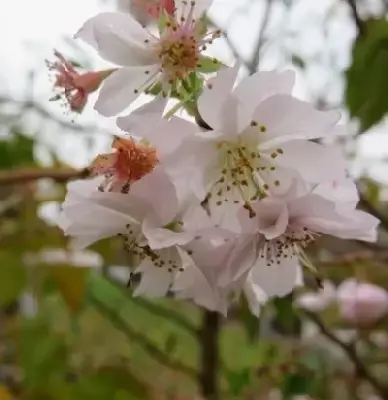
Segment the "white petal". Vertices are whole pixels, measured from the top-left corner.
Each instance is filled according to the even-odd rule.
[[[108,12],[99,14],[86,21],[86,22],[76,35],[76,38],[79,38],[96,48],[102,58],[119,65],[135,66],[136,65],[153,64],[156,60],[156,55],[151,44],[152,36],[135,20],[129,14]]]
[[[295,81],[295,72],[291,70],[287,70],[283,72],[271,71],[266,71],[258,72],[250,76],[243,79],[234,90],[234,94],[242,101],[249,111],[251,118],[254,111],[263,100],[278,93],[291,94]]]
[[[268,300],[268,298],[264,291],[257,285],[253,282],[251,277],[249,274],[243,288],[244,292],[247,299],[250,310],[252,314],[258,317],[260,316],[260,309],[263,304]]]
[[[204,89],[198,101],[198,109],[202,118],[213,130],[218,129],[222,126],[222,121],[223,115],[222,110],[225,102],[231,94],[239,69],[239,64],[237,64],[232,68],[226,68],[220,71],[215,78],[210,79]]]
[[[315,183],[331,181],[336,179],[341,180],[345,178],[346,174],[346,161],[336,149],[330,148],[323,145],[308,141],[302,140],[298,140],[285,143],[280,146],[284,153],[278,157],[277,162],[285,167],[296,169],[304,180],[310,183]]]
[[[156,149],[159,158],[163,159],[164,162],[169,163],[165,158],[174,153],[176,150],[183,142],[186,138],[193,137],[196,132],[198,132],[198,126],[195,124],[181,118],[176,117],[172,117],[169,121],[160,119],[159,122],[155,120],[155,125],[147,130],[143,130],[141,136],[149,140]]]
[[[170,247],[176,245],[182,245],[186,244],[192,240],[195,236],[195,232],[186,232],[178,233],[161,227],[156,221],[151,218],[147,218],[142,225],[142,231],[146,238],[152,250]]]
[[[195,0],[195,6],[192,13],[192,18],[196,20],[202,16],[209,9],[212,4],[214,0]],[[191,1],[181,0],[175,0],[176,11],[179,19],[182,16],[186,18],[188,16],[189,10],[192,8],[189,6],[190,2]]]
[[[142,87],[147,80],[148,75],[146,75],[145,71],[151,71],[150,74],[155,74],[158,70],[158,65],[145,65],[147,66],[131,67],[125,67],[113,72],[110,76],[104,80],[99,93],[98,99],[95,105],[95,108],[101,115],[109,117],[118,114],[131,104],[141,93]]]
[[[280,212],[275,220],[274,220],[272,225],[266,226],[259,226],[259,232],[263,234],[267,240],[270,240],[280,236],[284,233],[288,225],[289,221],[289,215],[287,207],[283,206],[280,210]],[[258,217],[260,220],[260,213]]]
[[[297,139],[316,139],[324,136],[326,132],[333,128],[340,118],[340,113],[336,111],[318,111],[312,105],[285,94],[279,94],[268,98],[263,101],[254,112],[253,119],[261,125],[266,126],[267,130],[262,136],[264,141],[282,137],[288,138],[288,140]]]
[[[226,244],[225,246],[230,248],[227,260],[219,274],[218,279],[218,283],[220,287],[227,287],[233,282],[239,279],[252,268],[257,258],[258,250],[258,246],[257,239],[251,235],[239,235],[237,239]]]
[[[132,295],[137,296],[145,296],[151,298],[155,298],[165,296],[171,284],[173,275],[165,268],[159,268],[155,266],[148,261],[144,261],[137,269],[136,272],[142,273],[141,280],[139,284]]]
[[[176,297],[186,299],[191,299],[198,305],[213,311],[218,311],[226,313],[226,303],[223,304],[218,294],[210,285],[200,269],[198,269],[193,260],[186,252],[181,249],[179,249],[183,264],[184,272],[178,272],[172,287],[172,291],[176,292]]]
[[[159,96],[142,106],[136,109],[126,116],[117,118],[117,126],[124,131],[130,133],[134,135],[143,136],[143,132],[147,133],[151,130],[155,130],[162,120],[163,113],[167,104],[167,98],[163,96]]]
[[[353,204],[354,209],[359,199],[359,195],[357,187],[355,183],[352,179],[348,178],[341,180],[335,180],[331,182],[322,183],[318,185],[314,188],[313,193],[326,198],[332,201],[340,203],[346,203],[350,208]]]
[[[154,170],[132,185],[130,193],[139,200],[143,200],[150,208],[149,213],[153,213],[158,219],[160,226],[170,223],[174,218],[178,211],[178,199],[176,193],[174,184],[164,170],[162,166],[158,166]]]
[[[282,260],[280,264],[275,263],[268,266],[264,260],[264,262],[260,260],[252,269],[252,278],[254,283],[260,286],[269,297],[276,296],[283,297],[290,293],[291,293],[297,282],[299,264],[296,257],[289,259],[289,258]]]

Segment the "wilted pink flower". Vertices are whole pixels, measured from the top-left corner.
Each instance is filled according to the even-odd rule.
[[[115,137],[111,147],[117,151],[111,153],[98,155],[92,163],[90,169],[93,175],[102,175],[106,178],[101,186],[101,190],[122,191],[128,191],[131,184],[137,181],[154,169],[158,162],[155,149],[151,146],[136,141],[131,138],[123,138]]]
[[[388,312],[388,292],[379,286],[367,283],[361,283],[352,278],[345,280],[337,289],[337,296],[340,314],[342,318],[355,325],[362,327],[367,327],[374,324]]]
[[[62,54],[57,51],[53,52],[56,58],[54,62],[46,61],[48,67],[50,71],[54,71],[55,76],[54,89],[58,89],[60,93],[56,94],[51,100],[58,100],[64,97],[69,106],[70,110],[78,113],[82,112],[86,104],[89,94],[97,90],[105,78],[107,78],[113,71],[113,69],[100,71],[91,71],[81,74],[75,69],[72,63],[65,58]]]

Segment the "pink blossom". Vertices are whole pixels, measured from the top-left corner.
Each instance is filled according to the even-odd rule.
[[[368,327],[374,324],[388,312],[388,292],[384,289],[378,286],[368,283],[362,283],[353,278],[349,278],[338,287],[337,296],[340,314],[342,318],[355,325],[362,327]]]
[[[81,74],[76,70],[72,63],[65,58],[60,52],[56,51],[54,53],[56,60],[52,62],[50,61],[46,61],[48,67],[50,71],[53,71],[55,76],[54,89],[60,91],[50,100],[57,100],[64,98],[70,109],[70,110],[78,113],[82,112],[88,100],[88,96],[99,88],[104,79],[106,79],[114,70],[91,71]]]

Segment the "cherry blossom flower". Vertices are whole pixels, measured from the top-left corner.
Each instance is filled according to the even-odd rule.
[[[342,318],[355,325],[361,327],[370,327],[381,319],[384,315],[388,313],[388,292],[384,289],[378,286],[368,283],[358,282],[355,278],[350,278],[340,284],[337,290],[337,298],[340,314]]]
[[[177,298],[190,299],[198,305],[214,311],[227,315],[228,308],[233,301],[238,299],[241,293],[245,294],[250,310],[254,315],[259,316],[261,307],[268,299],[263,290],[253,282],[250,272],[243,275],[239,280],[228,287],[217,287],[212,284],[212,279],[209,280],[209,275],[216,274],[216,271],[224,268],[225,264],[230,261],[231,252],[230,251],[231,247],[202,241],[190,245],[189,253],[185,254],[184,258],[186,266],[183,271],[178,273],[172,288]]]
[[[135,295],[144,295],[152,297],[165,295],[172,284],[177,273],[185,270],[184,262],[185,252],[190,253],[186,245],[196,240],[202,235],[208,236],[217,232],[217,228],[213,226],[200,206],[196,207],[191,203],[189,208],[181,208],[174,186],[161,167],[156,167],[153,171],[132,184],[129,193],[103,192],[97,190],[96,180],[72,182],[68,186],[68,193],[59,220],[59,226],[64,230],[65,234],[74,237],[73,246],[78,249],[86,247],[101,239],[118,235],[124,239],[124,246],[133,261],[137,259],[132,272],[141,273],[142,279],[135,291]],[[202,254],[206,257],[206,249],[202,248]]]
[[[80,74],[72,64],[60,52],[56,51],[54,53],[56,60],[52,62],[47,59],[46,63],[50,71],[54,72],[55,78],[54,87],[59,93],[52,97],[52,101],[64,98],[71,111],[81,113],[86,105],[89,95],[97,90],[105,79],[115,70],[111,69],[99,71],[93,71]]]
[[[322,234],[327,234],[347,239],[356,239],[372,241],[376,239],[376,229],[379,222],[376,218],[362,211],[351,208],[345,212],[343,208],[338,209],[336,203],[314,193],[298,194],[294,185],[288,193],[282,196],[270,197],[252,204],[253,217],[241,211],[239,216],[243,232],[250,232],[255,235],[259,248],[257,261],[252,269],[252,276],[253,282],[261,287],[268,296],[284,296],[291,292],[300,280],[301,268],[300,263],[312,267],[304,251],[307,246],[312,243]],[[228,283],[246,271],[237,264],[230,266],[223,278],[223,282]],[[366,236],[365,231],[371,234]]]
[[[113,116],[122,111],[128,106],[143,92],[147,92],[157,83],[161,83],[161,90],[165,95],[169,95],[172,89],[179,92],[182,88],[181,84],[184,80],[188,85],[192,85],[187,78],[193,73],[201,73],[205,64],[214,63],[214,71],[220,66],[220,62],[202,56],[201,52],[216,38],[220,36],[220,31],[208,32],[201,18],[202,14],[212,5],[212,0],[178,0],[176,4],[176,10],[173,15],[165,14],[159,37],[155,36],[145,29],[128,14],[120,13],[102,13],[88,20],[78,32],[76,36],[94,47],[105,60],[123,66],[110,75],[105,81],[101,88],[95,107],[97,111],[106,116]]]
[[[190,176],[191,189],[211,210],[214,215],[220,213],[220,221],[234,213],[230,210],[234,204],[243,205],[252,214],[251,203],[269,195],[287,191],[292,181],[298,177],[309,185],[345,178],[345,162],[341,155],[335,150],[308,140],[321,137],[335,125],[340,115],[334,111],[323,112],[315,110],[311,105],[296,99],[289,94],[293,84],[293,75],[289,71],[282,73],[257,73],[243,81],[233,90],[238,67],[223,70],[212,80],[199,98],[198,107],[202,118],[213,130],[204,132],[198,129],[194,135],[188,135],[170,158],[170,167],[166,167],[175,177],[182,175]],[[163,137],[166,143],[173,143],[177,133],[173,129]],[[259,90],[255,96],[250,95],[249,87]],[[192,130],[190,121],[185,121],[188,130]],[[119,118],[119,125],[125,123]],[[326,165],[330,158],[330,166]]]
[[[128,192],[131,184],[137,181],[154,169],[158,162],[155,149],[152,146],[138,142],[131,138],[123,138],[115,137],[111,147],[117,151],[112,153],[98,155],[92,163],[90,167],[92,175],[103,175],[105,179],[100,186],[100,190],[104,190]]]

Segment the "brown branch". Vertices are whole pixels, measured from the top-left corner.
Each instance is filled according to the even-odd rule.
[[[258,39],[255,48],[252,59],[247,65],[248,70],[251,75],[255,73],[259,64],[261,49],[265,42],[265,32],[267,28],[269,22],[273,4],[273,0],[266,0],[265,8],[260,28],[258,35]]]
[[[62,128],[71,130],[75,132],[86,133],[91,133],[93,134],[106,133],[100,130],[97,126],[91,125],[84,125],[69,121],[67,121],[46,110],[43,106],[36,102],[31,100],[27,100],[23,101],[14,99],[9,97],[0,96],[0,104],[10,104],[15,106],[19,108],[19,113],[21,114],[25,111],[31,110],[36,112],[38,114],[43,118],[51,121],[57,124]]]
[[[149,356],[156,360],[159,364],[182,373],[194,379],[197,379],[197,372],[192,368],[180,362],[180,361],[171,359],[151,341],[149,340],[144,332],[138,332],[131,327],[126,322],[121,316],[111,309],[103,302],[98,299],[89,293],[89,300],[100,313],[106,316],[109,321],[120,331],[143,348],[143,350],[149,354]]]
[[[352,15],[353,19],[354,20],[357,27],[358,32],[359,36],[360,36],[364,35],[366,30],[364,21],[362,20],[358,12],[356,1],[357,0],[347,0],[348,3],[351,10]]]
[[[355,367],[355,370],[358,376],[368,382],[375,390],[384,400],[388,400],[388,386],[385,385],[376,378],[366,366],[363,361],[359,356],[354,345],[350,344],[344,342],[340,339],[331,331],[326,327],[324,323],[319,316],[312,312],[303,309],[303,313],[307,318],[315,323],[325,337],[342,349],[349,359],[351,360]]]
[[[232,53],[236,60],[240,62],[248,69],[249,69],[249,61],[244,59],[240,54],[236,47],[230,39],[226,30],[221,28],[215,21],[208,16],[207,18],[210,24],[215,28],[220,31],[222,36],[225,40],[229,47]]]
[[[87,168],[79,170],[76,170],[68,168],[64,169],[52,168],[45,169],[37,169],[15,170],[6,170],[0,171],[0,185],[20,184],[25,183],[31,181],[43,179],[51,179],[58,182],[65,182],[69,180],[83,178],[87,177],[89,175],[89,171]]]
[[[217,312],[205,310],[203,312],[203,317],[202,326],[200,334],[201,354],[201,363],[199,380],[202,393],[205,399],[212,400],[219,400],[220,398],[218,378],[220,367],[219,342],[219,337],[221,329],[221,315]]]

